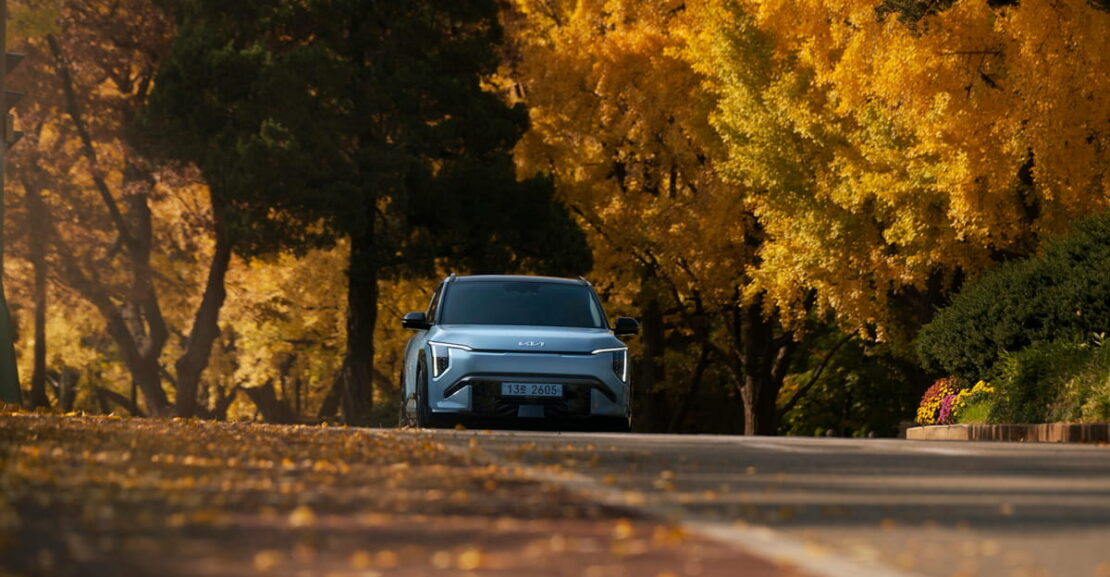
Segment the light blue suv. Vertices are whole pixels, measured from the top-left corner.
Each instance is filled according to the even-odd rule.
[[[417,331],[407,342],[402,376],[403,396],[401,424],[421,427],[442,426],[464,421],[519,426],[564,427],[629,431],[631,391],[628,347],[616,337],[637,334],[640,327],[635,319],[620,317],[611,329],[593,287],[583,279],[524,276],[450,276],[438,285],[427,311],[408,313],[402,320],[403,327]]]

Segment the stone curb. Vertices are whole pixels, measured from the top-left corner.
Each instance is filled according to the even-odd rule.
[[[949,440],[1071,443],[1110,443],[1110,423],[1079,424],[1059,423],[1035,425],[950,425],[920,426],[907,429],[906,438],[912,440]]]

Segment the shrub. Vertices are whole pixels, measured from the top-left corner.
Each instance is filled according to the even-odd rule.
[[[998,394],[990,418],[992,422],[1019,423],[1037,423],[1075,420],[1087,393],[1067,394],[1065,384],[1089,364],[1093,356],[1093,349],[1083,341],[1069,340],[1038,343],[1019,352],[1004,354],[999,367]]]
[[[1110,331],[1110,242],[1110,212],[1076,225],[1071,234],[1048,244],[1040,257],[1001,265],[967,286],[919,334],[917,348],[925,368],[974,381],[991,378],[1003,353],[1018,353],[1034,343],[1079,339],[1091,334]]]
[[[1081,390],[1086,389],[1087,395],[1080,407],[1079,420],[1087,422],[1110,422],[1110,350],[1104,347],[1095,361],[1090,365],[1090,370],[1075,377],[1079,384],[1077,388]]]
[[[1068,421],[1101,422],[1110,421],[1110,349],[1104,344],[1101,335],[1089,343],[1081,343],[1076,346],[1082,352],[1076,354],[1085,360],[1074,370],[1062,374],[1059,384],[1054,384],[1058,394],[1049,409],[1048,419],[1052,421]]]
[[[936,381],[924,394],[916,414],[916,421],[922,425],[940,424],[941,411],[946,399],[957,394],[960,389],[954,378],[943,378]]]

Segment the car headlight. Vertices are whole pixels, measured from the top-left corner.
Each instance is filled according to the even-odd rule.
[[[451,350],[453,349],[471,351],[473,348],[463,345],[430,341],[428,343],[432,352],[432,377],[437,378],[444,373],[450,368]]]
[[[599,354],[610,353],[612,356],[612,368],[615,375],[623,382],[628,383],[628,349],[623,347],[618,348],[611,348],[594,350],[591,354]]]

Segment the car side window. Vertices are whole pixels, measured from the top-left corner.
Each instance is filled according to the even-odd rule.
[[[432,297],[427,310],[426,315],[428,322],[433,323],[435,322],[435,315],[436,315],[444,283],[441,282],[435,290]]]

